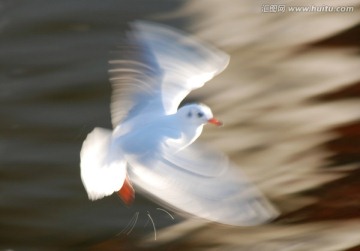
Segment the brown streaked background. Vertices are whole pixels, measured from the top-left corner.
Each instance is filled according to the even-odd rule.
[[[360,28],[359,1],[292,1],[292,5],[306,6],[313,5],[354,6],[354,11],[347,13],[262,13],[261,6],[275,3],[268,1],[202,0],[196,1],[136,0],[110,1],[33,1],[0,1],[0,185],[0,250],[231,250],[360,250],[360,175],[359,171],[360,141],[360,75],[359,36]],[[153,20],[182,29],[203,39],[231,54],[230,67],[205,87],[193,93],[189,99],[207,103],[226,124],[222,129],[207,128],[201,139],[230,155],[284,214],[272,224],[251,228],[232,228],[215,224],[205,225],[194,220],[185,221],[175,215],[175,221],[157,211],[157,205],[139,195],[134,206],[127,209],[115,195],[96,202],[88,201],[79,176],[79,151],[86,134],[96,126],[111,127],[109,110],[110,86],[107,77],[109,51],[113,49],[130,21],[137,19]],[[140,219],[130,234],[119,234],[127,225],[136,211],[140,211]],[[158,230],[157,242],[153,240],[152,226],[146,223],[146,211],[152,214]]]

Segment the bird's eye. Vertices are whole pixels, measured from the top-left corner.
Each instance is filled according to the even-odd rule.
[[[192,112],[190,110],[187,115],[187,117],[191,118],[192,116]]]
[[[204,113],[202,112],[198,112],[198,114],[197,114],[199,118],[203,117],[204,115]]]

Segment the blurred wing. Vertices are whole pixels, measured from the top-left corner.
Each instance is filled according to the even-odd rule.
[[[130,178],[137,188],[149,195],[161,204],[173,209],[213,221],[225,224],[244,226],[260,224],[277,216],[277,212],[259,191],[251,184],[247,180],[244,174],[239,171],[237,167],[233,166],[224,155],[197,143],[195,143],[185,149],[175,154],[162,154],[161,158],[151,163],[140,163],[135,164],[129,168]]]
[[[210,80],[214,76],[224,70],[228,63],[229,59],[228,55],[212,47],[169,27],[142,21],[138,21],[131,24],[132,31],[128,33],[126,42],[115,55],[118,59],[110,61],[111,68],[109,72],[113,88],[111,110],[113,127],[117,126],[120,121],[135,117],[140,114],[159,115],[175,113],[180,103],[190,91],[202,87],[206,81]]]
[[[163,73],[151,51],[144,42],[136,38],[134,32],[129,32],[125,41],[121,45],[116,52],[112,52],[112,57],[117,59],[109,61],[111,68],[109,72],[112,85],[111,112],[112,123],[114,128],[121,122],[129,118],[135,117],[145,110],[161,114],[165,113],[161,100],[161,85],[163,77]]]

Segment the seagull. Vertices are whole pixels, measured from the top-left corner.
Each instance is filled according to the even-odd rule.
[[[163,25],[145,21],[134,21],[130,30],[114,55],[114,59],[109,61],[111,67],[109,71],[113,91],[110,106],[113,129],[97,128],[90,132],[83,143],[80,155],[81,179],[90,200],[97,200],[116,192],[126,205],[131,205],[135,197],[135,189],[161,205],[186,216],[198,217],[206,220],[234,226],[250,226],[264,223],[275,218],[278,214],[277,210],[226,155],[196,140],[201,135],[204,125],[210,124],[219,126],[223,123],[214,117],[210,108],[204,104],[192,103],[179,107],[184,98],[193,90],[200,88],[208,81],[225,69],[229,62],[229,56],[208,44],[178,30]]]

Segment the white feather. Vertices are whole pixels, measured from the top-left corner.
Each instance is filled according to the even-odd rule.
[[[87,137],[83,144],[80,154],[81,160],[80,166],[81,168],[81,179],[90,199],[95,200],[103,198],[104,196],[108,196],[117,191],[122,187],[126,176],[126,162],[121,158],[122,156],[120,152],[118,152],[116,148],[112,147],[112,131],[100,128],[95,128]]]

